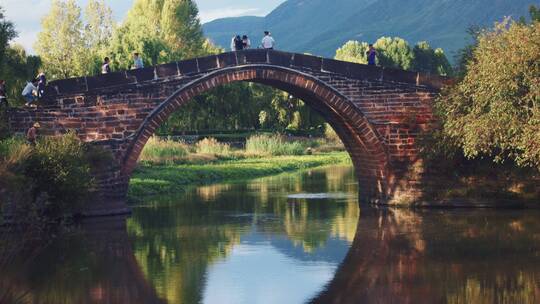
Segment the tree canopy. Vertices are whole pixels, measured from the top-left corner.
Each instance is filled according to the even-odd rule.
[[[114,65],[119,68],[129,68],[132,62],[132,54],[136,52],[140,53],[146,65],[154,65],[182,59],[190,58],[205,54],[204,39],[198,15],[198,9],[193,0],[137,0],[129,11],[125,20],[115,33],[111,43],[111,53]]]
[[[392,38],[388,37],[380,37],[374,44],[374,48],[378,51],[377,59],[378,65],[385,67],[437,74],[442,75],[452,75],[452,68],[442,49],[432,49],[430,45],[426,42],[419,42],[413,49],[404,39],[397,37]],[[367,42],[349,41],[336,51],[335,59],[363,64],[367,64],[367,57],[366,53],[369,45]]]
[[[67,1],[53,0],[50,12],[42,19],[42,30],[38,35],[38,39],[35,44],[35,49],[37,53],[42,59],[45,66],[47,66],[47,74],[51,79],[62,78],[84,75],[86,65],[87,61],[84,59],[86,52],[83,34],[84,27],[81,18],[81,10],[75,0],[65,0]]]
[[[467,63],[463,81],[448,89],[437,104],[438,111],[443,121],[443,133],[449,140],[462,149],[465,155],[470,158],[483,157],[490,157],[499,162],[511,159],[521,166],[540,167],[540,51],[540,22],[534,21],[530,24],[506,21],[497,25],[494,29],[482,31],[478,36],[478,44],[472,48],[472,53]]]
[[[22,46],[18,45],[9,45],[10,41],[17,36],[13,23],[5,19],[4,17],[2,8],[0,6],[0,79],[6,80],[6,84],[8,100],[12,105],[17,103],[17,98],[26,82],[26,81],[36,76],[40,63],[40,59],[36,56],[28,56]]]
[[[10,41],[17,36],[13,23],[7,20],[5,20],[2,7],[0,5],[0,64],[5,61],[4,60],[5,52],[9,42]]]

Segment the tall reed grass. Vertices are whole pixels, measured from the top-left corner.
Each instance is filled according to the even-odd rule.
[[[263,155],[279,156],[286,155],[300,155],[304,154],[305,148],[301,143],[296,141],[292,142],[288,142],[284,136],[280,135],[256,135],[249,138],[246,143],[246,153],[250,154]]]
[[[174,141],[169,139],[161,139],[157,137],[151,137],[148,141],[143,150],[140,157],[140,161],[154,163],[173,163],[180,160],[184,159],[189,153],[189,147],[185,143],[181,142]]]
[[[196,146],[196,152],[200,154],[210,154],[218,156],[228,156],[231,152],[230,145],[223,143],[218,142],[215,138],[204,138],[204,139],[196,143],[195,148]]]

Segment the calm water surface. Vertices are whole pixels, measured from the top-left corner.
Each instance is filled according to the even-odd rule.
[[[540,212],[532,210],[503,210],[416,211],[395,209],[358,208],[357,189],[352,167],[333,167],[242,182],[190,188],[174,197],[152,199],[134,208],[132,216],[127,219],[101,219],[85,224],[78,233],[60,238],[44,250],[30,263],[16,262],[0,276],[0,283],[6,280],[22,292],[28,291],[27,300],[32,303],[330,303],[540,303]]]

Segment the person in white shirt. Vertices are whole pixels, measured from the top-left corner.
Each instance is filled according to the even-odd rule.
[[[26,101],[25,106],[31,106],[31,104],[36,100],[36,96],[37,88],[36,86],[38,82],[37,78],[31,81],[33,82],[27,82],[27,83],[22,92],[22,95],[25,100]]]
[[[265,35],[263,39],[262,40],[262,47],[265,49],[274,49],[275,44],[275,40],[273,39],[268,31],[265,31],[264,33]]]
[[[231,42],[231,46],[230,44],[231,51],[236,51],[236,35],[232,37]]]

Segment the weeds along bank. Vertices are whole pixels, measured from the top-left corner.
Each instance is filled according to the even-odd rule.
[[[108,162],[111,156],[102,150],[82,143],[74,133],[69,133],[63,136],[51,138],[42,138],[33,146],[29,145],[23,138],[11,137],[0,141],[0,210],[2,214],[0,221],[6,216],[15,217],[16,221],[56,220],[77,213],[83,205],[89,203],[92,197],[91,190],[93,186],[92,170],[97,170]]]
[[[206,138],[193,145],[188,145],[184,143],[171,140],[163,140],[155,137],[150,139],[142,153],[138,167],[131,178],[129,196],[130,200],[136,200],[148,195],[163,194],[183,191],[183,187],[190,184],[201,184],[260,177],[332,164],[351,164],[350,157],[340,142],[323,138],[316,139],[292,140],[280,135],[256,135],[248,138],[245,149],[235,149],[212,138]]]

